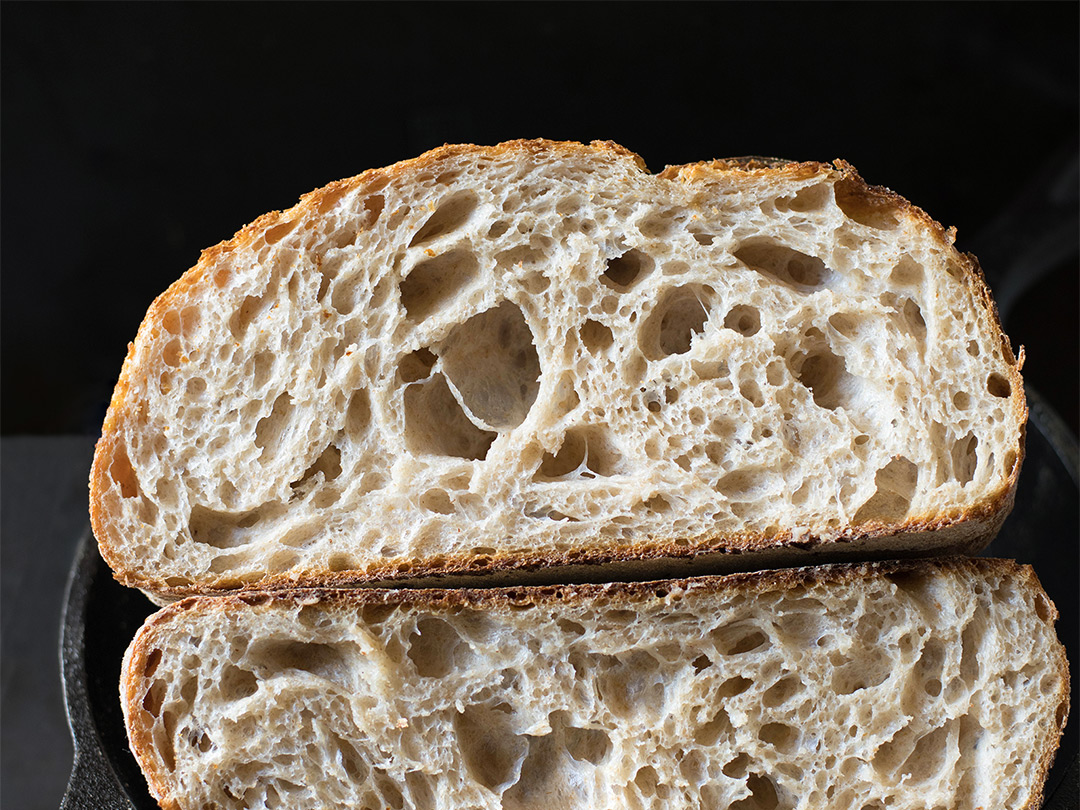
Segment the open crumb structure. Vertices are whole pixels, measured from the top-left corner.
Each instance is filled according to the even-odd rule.
[[[152,618],[128,651],[122,688],[132,745],[163,807],[259,810],[311,808],[543,808],[728,808],[770,810],[952,810],[1035,807],[1069,707],[1065,652],[1054,635],[1056,612],[1030,570],[1005,561],[958,560],[940,564],[845,566],[645,584],[481,591],[330,591],[188,600]]]
[[[245,585],[321,584],[707,554],[919,551],[974,548],[990,539],[1009,510],[1023,453],[1024,398],[1019,368],[975,264],[952,247],[952,235],[892,192],[865,185],[848,165],[713,162],[647,173],[635,156],[616,146],[518,142],[491,148],[451,147],[315,191],[289,212],[269,214],[214,249],[151,307],[117,385],[92,474],[92,513],[102,553],[125,583],[172,595]]]

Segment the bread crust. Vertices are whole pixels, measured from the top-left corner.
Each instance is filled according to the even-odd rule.
[[[1034,568],[1010,559],[980,557],[949,556],[937,558],[896,559],[815,565],[667,579],[503,586],[492,588],[353,588],[317,587],[239,591],[221,595],[193,595],[174,602],[156,612],[145,621],[144,628],[166,624],[194,606],[221,611],[238,610],[281,603],[346,603],[352,605],[422,605],[427,608],[448,611],[460,608],[495,609],[512,605],[544,606],[557,603],[598,600],[606,600],[605,604],[622,605],[655,597],[657,591],[692,590],[712,593],[735,589],[747,595],[814,585],[829,586],[883,576],[957,571],[978,575],[1008,575],[1018,577],[1035,591],[1044,592]],[[1061,613],[1047,596],[1045,605],[1049,621],[1056,622]]]
[[[168,776],[152,766],[156,761],[149,726],[141,723],[136,712],[157,662],[150,662],[157,630],[175,622],[184,622],[189,611],[234,612],[271,609],[277,606],[319,604],[324,605],[417,607],[436,612],[451,612],[462,608],[497,611],[526,606],[546,606],[587,602],[610,608],[631,608],[643,602],[681,592],[716,593],[733,590],[749,597],[762,593],[818,585],[832,586],[890,576],[957,572],[977,576],[1012,576],[1036,597],[1038,614],[1052,626],[1059,615],[1031,567],[1002,559],[956,557],[839,564],[654,581],[574,584],[477,589],[345,589],[323,588],[249,592],[220,596],[194,596],[175,603],[149,617],[126,652],[122,672],[120,695],[132,749],[144,769],[151,791],[165,810],[181,807]],[[1039,807],[1046,780],[1068,717],[1070,696],[1068,662],[1063,645],[1056,645],[1054,668],[1062,676],[1056,696],[1055,728],[1039,755],[1038,772],[1034,775],[1031,808]]]
[[[163,580],[116,575],[126,585],[143,589],[157,604],[166,604],[192,595],[246,593],[303,588],[422,588],[437,582],[439,587],[488,588],[518,584],[533,585],[652,579],[658,577],[734,574],[772,567],[808,565],[856,560],[877,560],[975,553],[983,548],[1004,522],[1013,503],[1002,509],[987,507],[985,516],[968,516],[963,520],[907,521],[899,534],[884,526],[875,531],[848,530],[825,540],[811,535],[794,538],[787,531],[776,537],[748,533],[738,536],[725,533],[696,539],[664,538],[641,541],[629,547],[572,550],[563,553],[493,554],[480,558],[463,555],[446,555],[438,562],[422,561],[371,566],[361,575],[354,571],[277,574],[250,583],[235,579],[194,589],[186,586],[171,586]]]
[[[111,523],[107,493],[111,468],[121,450],[116,437],[124,424],[142,418],[132,395],[132,382],[153,362],[148,350],[162,333],[165,315],[193,288],[213,273],[228,273],[217,266],[220,259],[244,248],[275,229],[289,229],[305,215],[315,213],[353,189],[375,190],[463,155],[492,158],[508,154],[569,156],[588,155],[591,159],[629,162],[643,173],[646,166],[639,156],[607,140],[587,145],[538,139],[510,141],[496,146],[447,145],[383,169],[373,169],[306,194],[291,210],[264,214],[231,238],[203,251],[198,263],[153,302],[128,353],[110,402],[90,473],[90,518],[100,551],[120,582],[170,599],[200,592],[326,585],[333,587],[414,582],[425,577],[533,578],[545,571],[551,576],[604,576],[603,568],[639,576],[661,560],[684,562],[697,559],[719,571],[774,564],[778,556],[798,557],[808,551],[820,560],[894,554],[941,554],[974,552],[990,543],[1011,509],[1024,453],[1024,438],[1021,432],[1017,457],[1005,482],[996,490],[954,514],[914,515],[899,523],[871,522],[820,533],[712,532],[693,537],[643,537],[616,548],[600,545],[578,551],[476,556],[450,554],[399,563],[375,564],[364,570],[337,572],[321,570],[269,575],[248,582],[223,574],[213,582],[177,583],[133,570],[117,551],[127,541]],[[848,194],[864,199],[867,206],[896,209],[920,222],[944,248],[952,249],[956,231],[944,228],[927,214],[887,188],[868,185],[849,163],[796,162],[765,158],[733,158],[665,168],[659,178],[704,189],[738,176],[770,181],[826,174],[839,177]],[[958,269],[980,307],[978,315],[985,329],[1000,342],[1008,367],[1010,392],[1007,405],[1015,422],[1025,425],[1028,411],[1022,381],[1023,348],[1016,357],[1001,327],[997,309],[977,261],[969,254],[958,254]]]

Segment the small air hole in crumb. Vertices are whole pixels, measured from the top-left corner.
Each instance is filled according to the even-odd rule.
[[[464,249],[456,249],[420,262],[412,269],[400,285],[400,299],[408,317],[417,323],[446,306],[470,285],[478,271],[478,261],[475,255]]]
[[[785,365],[781,360],[777,359],[770,362],[766,368],[766,383],[777,388],[785,381]],[[718,374],[718,376],[727,376],[727,371],[725,367],[722,374]]]
[[[739,655],[756,649],[761,646],[770,644],[769,638],[762,630],[751,624],[737,624],[713,630],[710,634],[715,640],[720,653],[724,655]]]
[[[420,676],[441,678],[449,672],[454,666],[460,650],[464,652],[461,638],[456,631],[449,623],[437,618],[424,618],[417,622],[416,629],[409,637],[409,647],[407,654],[415,666],[417,672]]]
[[[160,649],[153,649],[148,655],[145,662],[143,675],[148,678],[153,675],[162,658],[162,653]]]
[[[546,290],[550,285],[550,280],[543,272],[535,271],[524,275],[521,279],[521,284],[526,291],[533,295],[538,295]]]
[[[924,270],[922,266],[910,256],[905,255],[894,268],[890,275],[890,280],[899,285],[904,286],[916,286],[922,283],[924,279]]]
[[[834,410],[842,406],[846,406],[855,386],[855,378],[848,371],[845,357],[832,352],[828,346],[822,346],[805,357],[801,364],[794,369],[796,378],[810,390],[814,403],[825,409]]]
[[[855,314],[846,312],[840,312],[834,314],[829,317],[828,322],[830,326],[842,335],[848,338],[853,338],[857,336],[859,329],[865,318]]]
[[[752,773],[748,776],[746,784],[751,791],[751,795],[730,805],[728,810],[778,810],[780,803],[776,788],[771,778],[766,775]]]
[[[1003,398],[1008,398],[1011,394],[1011,386],[1008,380],[1001,374],[995,372],[990,374],[987,380],[987,389],[990,394],[996,397]]]
[[[612,345],[614,340],[612,330],[605,325],[593,320],[586,320],[579,330],[580,338],[585,348],[591,353],[599,353]]]
[[[563,618],[556,619],[557,626],[564,632],[576,636],[583,636],[586,632],[586,628],[578,622]]]
[[[509,230],[509,223],[500,220],[492,224],[487,233],[487,237],[491,239],[496,239],[500,237]]]
[[[571,217],[577,213],[586,201],[580,196],[575,195],[566,197],[559,201],[556,206],[556,214],[560,217]]]
[[[174,368],[179,366],[182,353],[180,341],[173,339],[162,349],[162,362],[169,366]]]
[[[758,734],[759,739],[780,751],[786,752],[793,747],[798,738],[798,732],[792,727],[782,723],[772,722],[762,726]],[[858,731],[857,726],[851,726],[853,730]],[[853,732],[850,736],[856,736]]]
[[[212,747],[212,741],[205,732],[196,733],[192,732],[188,738],[190,745],[197,748],[200,752],[205,753]]]
[[[477,195],[470,189],[452,195],[441,201],[438,207],[416,233],[410,243],[410,247],[425,244],[462,228],[471,217],[479,202]]]
[[[177,718],[175,713],[171,711],[165,711],[162,715],[161,720],[164,731],[159,743],[159,751],[161,760],[169,772],[175,771],[176,765],[174,743],[173,743],[177,722]]]
[[[344,184],[340,184],[333,188],[329,188],[322,193],[319,201],[318,210],[318,214],[325,214],[333,208],[349,190],[348,186]]]
[[[412,352],[404,357],[399,365],[398,372],[402,382],[409,383],[424,379],[429,376],[437,358],[427,347]]]
[[[776,208],[781,211],[809,212],[821,208],[829,199],[831,195],[831,190],[826,184],[818,184],[802,188],[793,196],[780,197],[776,201]]]
[[[645,508],[653,512],[662,513],[669,512],[672,508],[670,503],[666,498],[658,494],[642,502]]]
[[[453,514],[455,510],[454,504],[446,491],[441,489],[430,489],[421,496],[419,504],[424,510],[441,514]]]
[[[585,436],[580,430],[568,431],[559,450],[554,454],[545,452],[536,475],[544,479],[560,478],[573,472],[579,468],[585,459],[587,447],[587,441]]]
[[[162,324],[169,333],[176,335],[181,332],[181,319],[179,313],[174,310],[167,311],[162,319]]]
[[[925,339],[926,333],[926,324],[921,309],[916,302],[911,299],[904,299],[904,303],[901,309],[901,314],[908,330],[916,339],[921,340]]]
[[[121,496],[125,498],[133,497],[138,494],[138,488],[136,476],[127,454],[123,449],[118,449],[109,468],[109,475],[120,488]]]
[[[802,292],[808,292],[826,285],[830,280],[832,272],[820,258],[806,254],[770,240],[754,239],[745,242],[734,251],[734,256],[748,268],[764,274],[768,277]]]
[[[704,332],[709,316],[709,291],[696,285],[683,287],[668,291],[658,303],[644,325],[641,333],[640,344],[649,359],[659,359],[674,354],[683,354],[689,351],[695,338]]]
[[[165,694],[166,686],[164,681],[157,679],[150,686],[144,696],[142,703],[144,709],[153,716],[157,716],[160,710]]]
[[[978,439],[974,433],[970,432],[965,436],[954,442],[951,451],[954,476],[959,483],[967,485],[973,478],[978,466],[978,457],[977,453]]]
[[[751,760],[748,754],[741,753],[722,767],[722,771],[726,776],[734,778],[742,778]]]
[[[853,178],[843,178],[835,184],[834,189],[836,203],[847,217],[856,222],[877,229],[894,229],[899,223],[900,206],[892,196],[869,188]]]
[[[375,626],[381,624],[387,619],[397,610],[397,606],[393,604],[371,604],[363,606],[360,612],[363,623],[369,626]]]
[[[756,381],[752,379],[740,381],[739,391],[742,397],[756,407],[761,407],[764,403],[764,399],[761,390]]]
[[[497,435],[494,431],[481,430],[467,417],[448,386],[444,375],[437,373],[427,380],[408,384],[404,390],[404,411],[407,445],[413,453],[455,457],[474,460],[483,460]]]
[[[917,487],[919,467],[904,456],[896,456],[876,473],[875,478],[876,490],[867,501],[863,503],[854,516],[853,523],[858,524],[871,521],[894,522],[902,520],[908,513],[913,495]]]
[[[1035,614],[1042,621],[1050,621],[1054,614],[1054,609],[1047,597],[1040,594],[1035,597]]]
[[[265,240],[267,244],[274,244],[286,236],[298,224],[298,220],[293,220],[279,224],[269,229],[265,234]]]
[[[968,354],[974,357],[978,357],[980,353],[979,344],[974,340],[970,340],[967,345],[967,350]]]
[[[803,689],[803,685],[798,675],[788,675],[776,682],[765,691],[762,697],[762,704],[768,708],[775,708],[783,704],[796,695]]]
[[[670,209],[655,211],[639,221],[638,227],[642,235],[651,239],[662,238],[668,235],[676,224],[676,213]]]
[[[724,681],[717,689],[717,694],[719,697],[728,698],[737,696],[747,691],[753,684],[753,680],[740,676],[735,676]]]
[[[739,305],[732,308],[724,319],[724,327],[735,331],[744,336],[752,336],[760,330],[760,313],[755,307],[748,305]]]
[[[652,269],[654,263],[651,257],[635,249],[631,249],[620,256],[608,260],[606,270],[601,277],[602,282],[617,291],[624,292],[637,282],[641,277]]]

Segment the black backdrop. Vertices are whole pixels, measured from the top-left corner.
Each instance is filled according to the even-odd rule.
[[[2,8],[2,432],[7,433],[97,432],[126,349],[150,300],[196,261],[200,250],[220,241],[263,212],[290,206],[302,193],[335,179],[409,157],[445,142],[491,143],[518,137],[616,140],[642,155],[651,169],[713,157],[753,154],[852,162],[869,182],[890,186],[959,232],[958,247],[979,253],[993,286],[1020,290],[1004,319],[1014,342],[1028,345],[1028,375],[1076,429],[1078,276],[1074,179],[1078,116],[1077,3],[739,4],[39,4],[7,2]],[[1062,178],[1072,208],[1065,229],[1046,235],[1043,190]]]
[[[211,246],[267,210],[289,207],[302,194],[329,181],[410,157],[445,142],[491,143],[518,137],[615,140],[640,153],[652,169],[714,157],[753,154],[853,162],[868,181],[890,186],[959,232],[958,247],[977,253],[1003,306],[1006,331],[1029,351],[1025,375],[1077,430],[1078,357],[1077,152],[1080,3],[544,4],[39,4],[7,1],[0,4],[0,422],[4,443],[4,777],[10,806],[56,807],[71,756],[61,713],[54,638],[69,547],[85,524],[85,479],[90,440],[12,439],[12,434],[96,434],[127,347],[149,302]],[[1075,570],[1075,553],[1062,555],[1062,568]]]

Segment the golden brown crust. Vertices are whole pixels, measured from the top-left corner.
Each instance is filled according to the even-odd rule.
[[[146,629],[150,625],[148,621],[140,630],[125,654],[121,670],[120,699],[129,745],[146,779],[151,794],[163,810],[181,810],[181,806],[174,796],[175,788],[166,775],[153,765],[156,761],[150,727],[138,721],[134,714],[141,702],[140,688],[145,684],[143,678],[148,677],[148,657],[152,649]]]
[[[1061,677],[1055,714],[1056,733],[1047,738],[1046,744],[1040,753],[1032,783],[1033,787],[1030,801],[1023,806],[1032,810],[1042,807],[1046,780],[1056,756],[1061,738],[1069,717],[1071,697],[1069,663],[1065,646],[1059,643],[1055,649],[1055,668]],[[1060,615],[1056,605],[1047,597],[1035,571],[1029,565],[1021,565],[1012,561],[988,560],[993,563],[1006,562],[1011,563],[1014,568],[1014,574],[1025,581],[1032,590],[1041,595],[1041,605],[1046,614],[1045,619],[1051,626],[1055,625]]]
[[[170,600],[198,594],[319,587],[348,588],[370,585],[420,587],[424,579],[443,578],[447,585],[475,584],[483,587],[509,577],[522,582],[582,582],[601,579],[640,579],[644,576],[672,576],[672,572],[692,565],[695,570],[687,573],[729,573],[783,563],[768,552],[780,552],[793,561],[787,551],[815,556],[803,562],[836,562],[846,559],[865,559],[974,553],[982,549],[997,532],[1010,511],[1015,491],[1010,490],[1006,504],[996,502],[976,507],[958,518],[910,519],[898,528],[876,523],[850,528],[824,538],[809,534],[794,538],[788,530],[772,536],[750,532],[735,536],[723,532],[690,540],[683,538],[652,538],[627,546],[590,548],[551,553],[517,554],[494,554],[483,557],[445,554],[436,562],[424,560],[375,566],[359,571],[292,573],[267,576],[251,582],[227,579],[213,585],[171,586],[159,579],[148,579],[117,572],[117,578],[125,584],[143,589]],[[868,547],[867,540],[894,540],[875,547]]]
[[[217,596],[199,595],[189,596],[162,609],[146,620],[146,628],[166,623],[193,606],[200,605],[215,610],[227,610],[279,603],[340,602],[361,605],[420,605],[435,610],[450,610],[464,607],[489,609],[524,604],[543,606],[553,603],[601,599],[609,603],[627,603],[656,597],[657,591],[698,590],[708,593],[737,589],[747,594],[817,585],[835,585],[872,577],[908,573],[947,571],[1018,576],[1027,581],[1035,591],[1044,592],[1037,576],[1030,566],[1007,559],[953,556],[941,558],[842,563],[741,572],[717,576],[711,575],[634,582],[570,583],[539,585],[517,585],[493,588],[374,588],[357,589],[325,587],[253,590]],[[1047,620],[1054,623],[1059,615],[1056,606],[1046,597]]]
[[[771,178],[787,180],[807,179],[832,170],[828,165],[813,161],[798,162],[772,158],[742,158],[717,159],[695,163],[669,166],[657,175],[662,179],[690,184],[707,184],[734,174],[757,178]]]
[[[1022,434],[1019,451],[1004,487],[957,514],[912,517],[902,524],[869,523],[829,534],[714,533],[692,538],[645,538],[629,546],[601,547],[577,551],[477,557],[448,555],[435,562],[429,560],[373,566],[363,571],[269,575],[251,583],[225,577],[212,584],[172,585],[125,568],[113,546],[125,542],[112,534],[104,501],[109,467],[118,451],[118,427],[131,416],[131,381],[140,365],[139,353],[162,329],[164,314],[209,274],[228,272],[219,261],[276,228],[286,228],[354,189],[370,186],[373,191],[391,182],[437,168],[443,162],[464,155],[495,157],[513,153],[578,155],[632,162],[643,173],[646,169],[641,157],[611,141],[594,141],[589,145],[533,139],[509,141],[489,148],[469,144],[445,145],[414,158],[335,182],[307,194],[290,210],[264,214],[229,239],[202,252],[198,263],[153,302],[129,350],[107,412],[90,474],[90,513],[92,527],[102,555],[120,582],[170,598],[242,588],[284,588],[325,584],[336,587],[376,583],[398,583],[433,576],[501,576],[547,570],[555,574],[581,568],[609,568],[636,562],[647,564],[663,559],[684,561],[704,555],[729,559],[720,569],[754,566],[751,554],[786,549],[817,549],[829,544],[837,556],[871,555],[866,540],[901,539],[911,553],[970,553],[985,547],[993,538],[1012,507],[1024,450]],[[657,176],[673,182],[706,186],[735,174],[759,178],[808,178],[823,174],[839,176],[845,194],[870,209],[910,217],[936,236],[943,248],[951,248],[955,234],[890,189],[868,185],[848,162],[798,162],[749,156],[668,167]],[[971,287],[988,330],[999,340],[1009,369],[1010,405],[1019,424],[1026,424],[1027,410],[1022,377],[1023,350],[1015,357],[979,265],[972,255],[958,253],[957,269]],[[904,553],[895,543],[883,547],[890,553]]]

